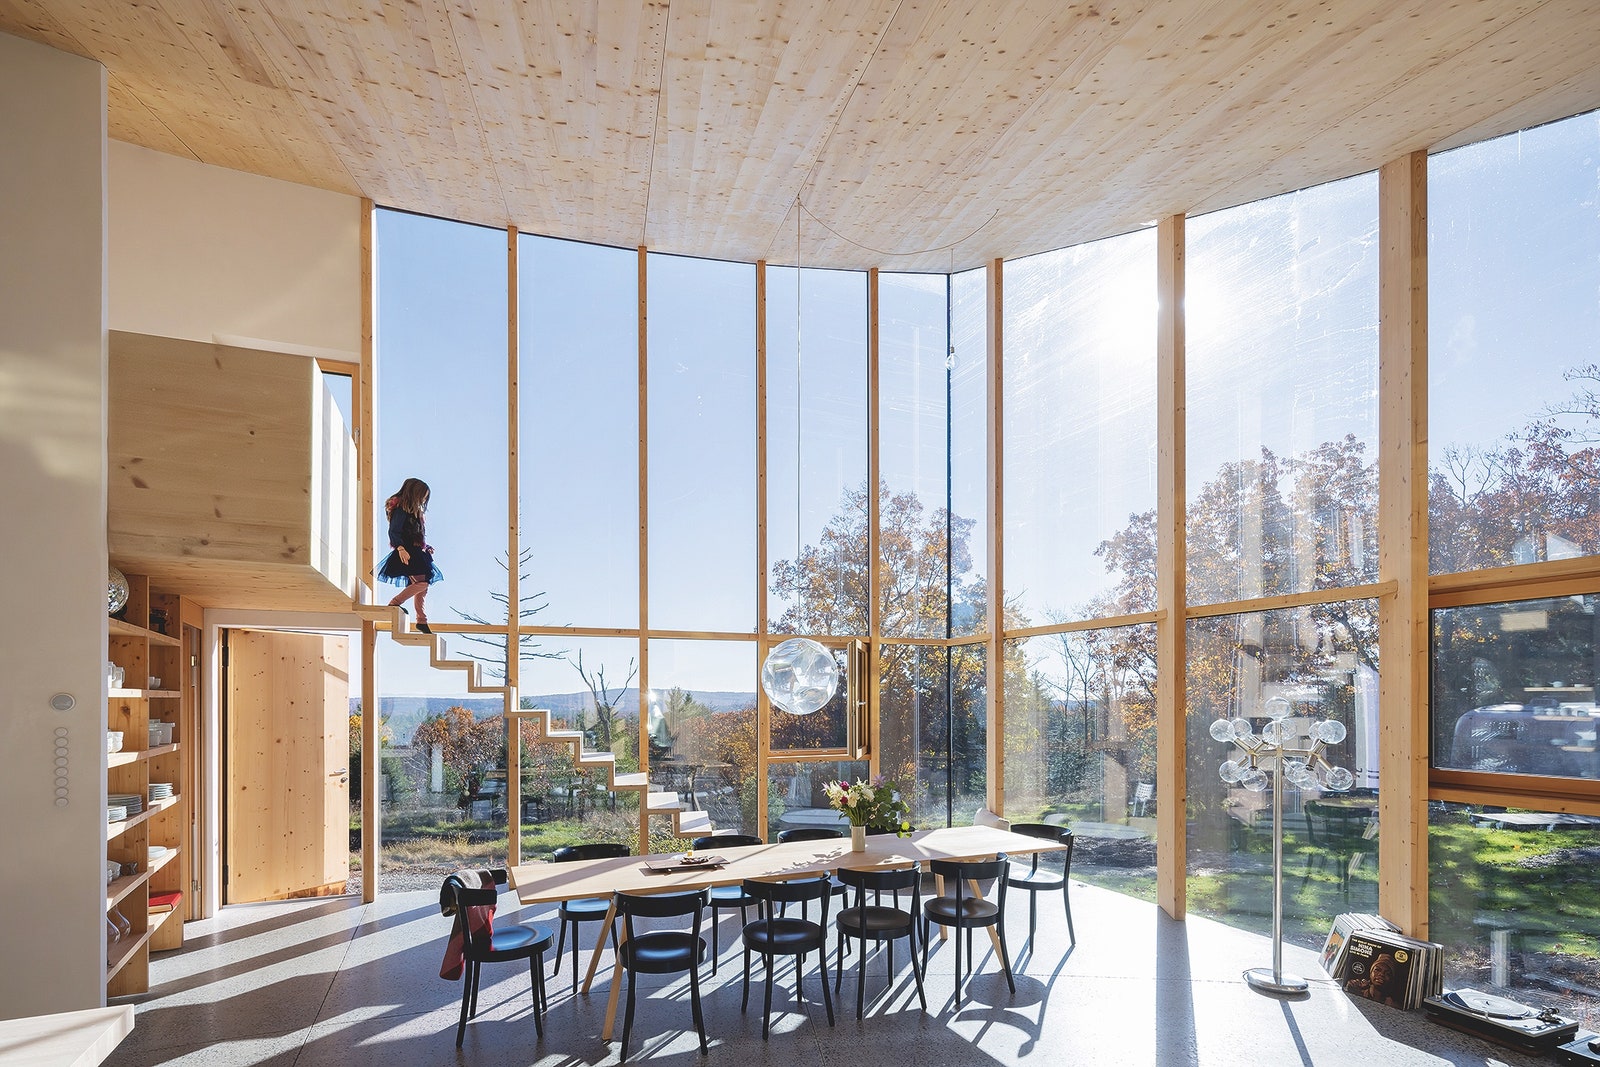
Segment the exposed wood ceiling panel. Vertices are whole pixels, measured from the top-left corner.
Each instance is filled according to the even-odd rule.
[[[364,196],[386,206],[563,237],[733,259],[794,260],[796,200],[804,205],[799,254],[806,264],[945,271],[1125,231],[1167,213],[1207,211],[1346,176],[1419,148],[1453,145],[1600,106],[1600,10],[1592,0],[966,0],[408,0],[0,0],[0,29],[101,61],[107,68],[111,136],[210,163]]]

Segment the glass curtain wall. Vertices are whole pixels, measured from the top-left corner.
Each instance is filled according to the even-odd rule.
[[[377,380],[375,557],[387,554],[389,542],[384,502],[410,476],[431,486],[425,533],[445,579],[429,589],[425,610],[432,623],[498,623],[502,636],[457,646],[480,656],[490,676],[504,672],[506,659],[504,591],[508,512],[507,335],[507,257],[505,232],[402,213],[379,212],[375,235],[382,254],[377,283],[377,326],[383,369]],[[500,699],[467,692],[463,673],[432,670],[425,650],[385,640],[377,645],[382,751],[383,868],[379,889],[421,888],[464,866],[504,864],[507,853],[506,764],[507,726]],[[377,583],[374,595],[387,598],[399,590]]]
[[[1487,989],[1566,1013],[1591,1029],[1599,1026],[1600,894],[1586,864],[1600,846],[1596,690],[1600,633],[1595,626],[1600,577],[1585,561],[1600,553],[1597,370],[1593,355],[1600,324],[1600,115],[1588,114],[1439,154],[1429,159],[1429,557],[1436,588],[1432,598],[1432,786],[1446,800],[1430,805],[1430,936],[1446,945],[1446,984]]]

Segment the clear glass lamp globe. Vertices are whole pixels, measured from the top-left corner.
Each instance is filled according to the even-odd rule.
[[[839,676],[838,664],[830,650],[815,640],[803,638],[792,638],[781,643],[768,654],[762,669],[762,686],[772,703],[790,714],[807,715],[817,712],[831,700],[838,688]]]

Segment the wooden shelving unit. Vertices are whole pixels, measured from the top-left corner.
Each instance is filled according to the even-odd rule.
[[[123,749],[107,756],[106,793],[135,794],[146,798],[141,813],[107,825],[107,860],[135,867],[135,872],[115,879],[105,888],[108,935],[105,976],[108,998],[148,991],[150,952],[181,947],[190,890],[190,858],[186,846],[191,823],[186,744],[192,731],[193,711],[185,702],[192,667],[183,655],[180,639],[139,624],[149,620],[152,609],[165,610],[174,629],[179,619],[178,597],[153,592],[146,577],[127,574],[131,594],[123,618],[109,618],[107,660],[123,668],[125,686],[108,691],[108,729],[123,732]],[[151,894],[179,890],[186,896],[177,909],[151,914]],[[149,723],[157,720],[173,723],[173,742],[156,746],[149,745]],[[120,914],[131,928],[129,933],[113,940],[108,929],[113,914]],[[148,801],[152,782],[172,784],[173,796],[156,802]],[[151,846],[163,846],[168,850],[152,860]],[[160,688],[149,684],[159,677]]]

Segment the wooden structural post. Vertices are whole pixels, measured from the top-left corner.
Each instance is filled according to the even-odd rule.
[[[1396,584],[1395,594],[1379,599],[1380,680],[1379,911],[1413,937],[1428,937],[1428,816],[1429,690],[1427,457],[1427,157],[1421,150],[1382,166],[1379,177],[1380,245],[1379,308],[1379,577]]]
[[[516,226],[507,228],[507,481],[508,503],[507,556],[508,579],[505,692],[503,696],[503,713],[507,731],[507,773],[508,863],[513,867],[521,864],[521,806],[520,783],[521,757],[521,720],[514,714],[518,710],[520,689],[520,621],[519,410],[520,311],[519,292],[519,235]]]
[[[874,777],[882,772],[879,680],[882,649],[880,637],[882,626],[882,576],[879,564],[881,540],[881,383],[880,282],[879,271],[874,267],[867,274],[868,326],[867,407],[868,427],[867,479],[868,581],[867,665],[860,683],[869,689],[866,695],[868,723],[866,738],[869,751],[869,773]]]
[[[767,391],[768,387],[767,304],[767,262],[759,259],[756,264],[755,289],[756,321],[755,333],[756,433],[756,624],[758,665],[763,663],[769,650],[769,626],[767,592],[768,546],[768,483],[767,479],[768,451]],[[771,704],[763,686],[756,686],[756,739],[757,819],[764,823],[768,800],[768,760],[770,749]],[[766,826],[760,825],[755,828],[759,836],[766,838]]]
[[[360,239],[361,365],[358,385],[360,411],[357,447],[360,515],[357,522],[359,551],[358,583],[370,582],[374,564],[373,526],[375,511],[375,404],[377,373],[375,360],[376,322],[374,202],[361,200]],[[361,631],[362,697],[362,727],[361,788],[363,901],[370,904],[376,898],[380,862],[381,816],[378,791],[380,775],[380,721],[376,655],[377,631],[374,622],[365,619]]]
[[[1187,794],[1185,765],[1186,743],[1186,557],[1185,512],[1186,359],[1184,310],[1185,268],[1185,217],[1177,214],[1158,221],[1157,276],[1158,295],[1157,358],[1158,451],[1157,456],[1157,774],[1157,903],[1170,917],[1182,920],[1186,914],[1186,883],[1185,878]]]
[[[987,499],[986,518],[988,524],[986,686],[989,708],[988,725],[986,807],[998,816],[1004,813],[1005,701],[1004,542],[1002,524],[1004,509],[1003,401],[1003,259],[995,258],[989,262],[986,278],[987,419],[986,434]],[[948,652],[945,669],[952,669]]]
[[[638,528],[639,656],[639,725],[638,750],[641,770],[649,774],[648,711],[648,694],[652,681],[649,661],[648,508],[648,318],[647,314],[648,252],[644,245],[637,247],[636,319],[637,323],[637,414],[638,450],[637,454]],[[649,853],[649,790],[640,799],[639,822],[639,854]]]

